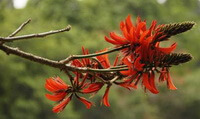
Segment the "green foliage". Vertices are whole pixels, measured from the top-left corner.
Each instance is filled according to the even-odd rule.
[[[20,41],[8,45],[10,45],[18,47],[23,50],[52,59],[59,60],[64,58],[72,54],[81,54],[81,45],[90,49],[91,53],[111,46],[105,42],[103,37],[111,31],[119,31],[119,22],[125,18],[128,14],[132,15],[133,21],[139,15],[150,24],[151,20],[156,19],[160,24],[165,23],[179,22],[192,20],[198,24],[192,30],[180,35],[171,37],[172,42],[178,42],[178,47],[177,52],[182,51],[193,54],[194,60],[182,66],[178,66],[172,69],[174,81],[178,88],[178,91],[170,91],[165,88],[166,86],[159,85],[160,93],[157,95],[145,94],[142,89],[131,92],[125,89],[119,88],[112,89],[110,95],[111,108],[99,107],[98,103],[90,110],[85,109],[84,105],[76,100],[71,102],[61,114],[53,114],[51,110],[53,103],[45,98],[44,94],[46,93],[44,86],[45,79],[54,75],[58,75],[64,79],[67,77],[59,71],[25,60],[15,56],[7,56],[2,52],[0,52],[0,113],[0,119],[52,119],[61,118],[80,119],[84,118],[91,119],[112,118],[119,119],[123,118],[130,119],[166,119],[170,118],[183,119],[196,119],[200,118],[199,112],[200,108],[199,82],[198,78],[200,73],[199,69],[199,65],[200,56],[198,51],[200,46],[198,25],[200,20],[199,11],[199,0],[167,0],[165,4],[160,4],[155,0],[67,0],[30,0],[26,8],[17,10],[10,7],[10,2],[0,1],[0,36],[6,36],[11,33],[23,22],[32,17],[32,21],[21,34],[36,33],[63,28],[69,24],[72,25],[72,31],[44,38]],[[100,97],[92,100],[100,101]]]

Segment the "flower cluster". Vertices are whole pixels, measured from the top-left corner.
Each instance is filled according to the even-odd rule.
[[[125,82],[130,82],[130,84],[134,81],[136,76],[137,77],[134,85],[137,85],[138,81],[142,78],[142,83],[145,87],[147,89],[153,93],[157,93],[160,92],[156,89],[155,82],[155,71],[158,71],[157,67],[162,67],[162,71],[160,71],[160,77],[163,77],[161,81],[167,80],[167,84],[170,89],[176,89],[171,80],[169,75],[168,64],[162,64],[161,58],[166,55],[171,53],[176,47],[176,43],[172,44],[170,47],[164,48],[160,47],[160,44],[161,40],[159,40],[166,36],[162,31],[161,33],[160,28],[163,26],[157,26],[155,21],[154,20],[149,28],[146,27],[146,23],[145,21],[141,21],[140,17],[137,18],[137,21],[135,26],[131,21],[130,14],[126,19],[124,23],[123,20],[120,24],[120,28],[123,34],[123,36],[121,37],[117,35],[113,32],[110,33],[110,38],[111,36],[112,40],[105,36],[105,40],[110,43],[116,45],[116,47],[118,47],[124,45],[129,45],[129,47],[121,51],[124,55],[123,59],[123,63],[129,67],[129,70],[125,71],[121,71],[122,74],[125,75],[129,76],[132,80],[128,80]],[[161,41],[164,41],[169,39],[165,39]],[[167,74],[167,76],[164,75]]]
[[[65,83],[58,77],[50,78],[46,80],[45,88],[53,94],[46,94],[46,98],[59,103],[53,108],[53,112],[57,113],[62,111],[65,107],[71,100],[73,96],[77,97],[88,109],[94,104],[85,98],[79,95],[86,94],[90,94],[94,95],[104,86],[106,87],[105,92],[102,98],[102,103],[106,106],[110,106],[109,99],[109,92],[110,88],[114,85],[126,88],[130,90],[133,89],[137,89],[138,82],[140,82],[146,91],[146,89],[155,94],[159,93],[159,92],[156,86],[156,74],[160,74],[159,75],[158,81],[167,81],[167,87],[172,90],[175,90],[176,88],[173,83],[169,72],[169,68],[173,65],[176,65],[187,62],[193,58],[188,54],[182,54],[172,53],[178,44],[174,43],[168,47],[161,47],[160,44],[163,41],[168,41],[171,36],[184,32],[192,28],[194,24],[193,22],[188,22],[173,24],[161,25],[157,25],[157,23],[154,19],[149,28],[146,26],[146,21],[142,21],[140,17],[138,17],[135,24],[132,23],[130,14],[126,19],[120,23],[120,28],[123,35],[118,35],[113,32],[109,33],[110,37],[105,36],[105,40],[109,43],[113,44],[115,48],[109,49],[105,49],[89,55],[89,50],[82,47],[83,56],[72,57],[70,61],[65,64],[71,67],[68,69],[64,69],[64,70],[68,77],[71,85]],[[112,66],[110,62],[108,56],[111,53],[117,51],[119,52],[117,56]]]

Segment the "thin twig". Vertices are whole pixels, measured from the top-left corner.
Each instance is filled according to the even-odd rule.
[[[50,31],[36,34],[31,34],[19,36],[13,37],[0,37],[0,41],[8,42],[12,42],[13,41],[26,39],[37,38],[43,37],[54,34],[63,32],[68,31],[72,28],[71,27],[69,24],[67,27],[63,29]]]
[[[64,65],[67,67],[64,67],[68,69],[68,70],[80,72],[94,72],[99,73],[112,72],[123,71],[128,70],[128,68],[124,68],[114,69],[97,69],[86,67],[78,67],[72,66],[68,64]]]
[[[120,78],[121,77],[117,76],[115,77],[111,80],[110,81],[111,84],[116,81],[116,80]]]
[[[109,67],[112,69],[122,68],[126,68],[128,66],[126,65],[117,65],[119,66]]]
[[[67,63],[75,59],[79,59],[86,58],[94,57],[106,54],[114,52],[128,47],[131,45],[123,45],[125,46],[121,46],[119,47],[113,48],[109,50],[97,53],[94,53],[86,55],[74,55],[70,56],[61,62],[66,63]]]
[[[28,20],[19,26],[18,29],[16,29],[13,33],[8,36],[8,37],[12,37],[16,35],[18,33],[29,23],[30,23],[31,19],[28,19]]]

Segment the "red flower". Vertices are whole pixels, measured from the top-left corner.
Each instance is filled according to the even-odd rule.
[[[159,92],[156,88],[155,83],[155,73],[156,67],[166,67],[164,66],[166,65],[161,63],[163,62],[159,60],[164,56],[171,53],[176,47],[176,43],[172,44],[170,47],[164,48],[160,47],[159,43],[162,41],[167,39],[163,39],[165,36],[162,32],[159,31],[162,26],[156,26],[156,21],[153,21],[150,27],[148,29],[146,26],[146,21],[141,21],[140,17],[138,17],[135,25],[131,22],[131,18],[130,15],[126,18],[125,23],[123,20],[120,24],[120,28],[122,32],[123,36],[119,36],[112,32],[110,34],[111,39],[105,36],[105,40],[110,43],[116,46],[116,47],[125,45],[129,45],[129,47],[122,50],[120,50],[124,53],[123,64],[124,64],[128,66],[128,70],[124,71],[121,71],[121,75],[122,74],[130,78],[128,79],[130,80],[123,80],[125,81],[118,84],[119,85],[128,88],[130,88],[130,84],[132,84],[133,80],[136,80],[134,86],[136,86],[138,82],[141,78],[142,76],[142,83],[145,87],[147,89],[153,93],[155,93],[155,94]],[[176,89],[171,80],[171,78],[168,71],[166,72],[168,73],[161,73],[160,80],[166,80],[169,89]],[[159,39],[163,40],[160,41]],[[137,79],[133,79],[136,78],[137,76]]]
[[[79,90],[85,87],[84,80],[85,82],[84,78],[83,81],[79,83],[79,76],[78,73],[74,79],[74,87],[72,87],[63,82],[59,77],[54,78],[50,78],[46,80],[45,88],[49,91],[53,93],[52,95],[50,94],[46,94],[46,97],[50,100],[54,101],[58,101],[60,103],[58,104],[57,105],[53,107],[52,111],[56,113],[61,112],[71,100],[74,92],[76,89],[79,93]],[[92,103],[85,99],[86,98],[80,97],[75,93],[76,97],[84,104],[85,104],[88,109],[92,106]],[[71,95],[67,97],[66,97],[70,92],[71,94]]]
[[[156,39],[159,34],[157,32],[159,28],[159,26],[156,26],[156,21],[153,21],[149,29],[146,28],[146,21],[141,21],[140,17],[137,18],[137,20],[136,25],[133,25],[131,21],[131,17],[129,14],[125,21],[124,23],[123,20],[120,24],[120,28],[122,32],[123,36],[119,36],[113,32],[110,33],[110,38],[111,36],[112,40],[107,37],[105,37],[105,40],[108,42],[117,46],[128,45],[130,45],[130,47],[122,50],[125,54],[126,55],[132,54],[136,49],[137,48],[141,45],[141,43],[145,41],[149,42],[153,42],[155,37]]]
[[[113,32],[110,33],[110,38],[111,36],[112,40],[107,37],[105,37],[105,40],[108,42],[117,46],[130,45],[129,47],[122,50],[122,52],[126,55],[124,56],[131,55],[135,61],[138,57],[139,56],[143,62],[153,62],[154,57],[159,55],[163,53],[165,54],[169,54],[170,53],[176,48],[176,44],[173,44],[171,47],[167,48],[161,48],[159,45],[159,39],[166,35],[162,35],[162,32],[159,32],[160,26],[156,26],[156,21],[153,21],[150,27],[147,29],[146,25],[146,21],[141,21],[140,17],[137,18],[137,21],[135,25],[132,24],[130,14],[126,19],[124,23],[123,20],[120,24],[120,28],[122,32],[123,36],[119,36],[117,35]]]
[[[50,100],[55,101],[59,101],[64,99],[67,94],[67,92],[66,92],[70,87],[70,86],[64,83],[59,77],[54,77],[56,78],[50,78],[46,80],[45,88],[49,91],[53,93],[52,95],[50,94],[46,94],[45,96]]]
[[[72,95],[67,98],[65,97],[68,95],[67,91],[71,89],[71,86],[68,85],[62,81],[63,80],[58,77],[54,77],[56,78],[50,78],[46,80],[45,87],[47,90],[53,93],[52,95],[50,94],[46,94],[45,96],[50,100],[55,101],[59,101],[60,103],[53,108],[53,112],[57,113],[62,111],[69,102],[71,100],[72,96]]]

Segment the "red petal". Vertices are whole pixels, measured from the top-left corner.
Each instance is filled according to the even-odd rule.
[[[53,107],[52,111],[55,113],[61,112],[71,100],[72,99],[72,95],[69,96],[71,97],[66,98],[59,103],[59,104],[54,107]]]
[[[135,42],[134,43],[138,40],[135,39],[137,39],[135,33],[135,27],[131,27],[129,34],[130,33],[131,42]]]
[[[45,86],[46,90],[50,91],[51,92],[55,92],[57,90],[52,87],[47,83],[45,83]]]
[[[79,67],[82,67],[83,66],[81,62],[78,60],[76,59],[72,61],[72,65]]]
[[[100,82],[96,82],[96,83],[89,84],[88,88],[82,90],[81,92],[84,93],[92,93],[96,92],[100,90],[104,84]]]
[[[59,77],[58,77],[54,78],[55,79],[52,78],[46,79],[45,87],[48,91],[55,92],[60,90],[64,90],[68,88],[68,85],[63,82]]]
[[[140,37],[139,41],[141,44],[149,33],[151,31],[148,30],[144,32],[143,32],[141,36]]]
[[[131,69],[124,71],[120,71],[121,74],[126,75],[126,76],[131,75]]]
[[[88,73],[87,72],[84,76],[82,81],[80,85],[81,85],[81,88],[85,88],[84,87],[85,82],[88,77]]]
[[[127,44],[128,43],[125,38],[120,37],[115,34],[114,32],[110,32],[110,37],[120,44],[123,45],[123,44]]]
[[[156,20],[153,20],[149,29],[151,31],[155,29],[157,22]]]
[[[119,45],[119,43],[113,40],[111,40],[107,37],[106,36],[104,37],[106,41],[110,43],[115,45]]]
[[[110,66],[110,62],[108,58],[108,54],[103,54],[105,55],[98,56],[96,57],[104,68],[109,68]],[[102,50],[105,51],[107,51],[107,49]]]
[[[88,63],[89,65],[90,61],[88,58],[85,58],[81,59],[81,60],[84,66],[87,66]],[[82,54],[85,55],[89,54],[87,48],[86,50],[83,46],[82,49]]]
[[[127,77],[126,77],[123,79],[124,83],[131,83],[136,77],[137,79],[138,74],[134,75],[131,76]]]
[[[152,88],[149,82],[149,80],[148,73],[143,73],[142,77],[143,75],[143,84],[147,89],[151,90]]]
[[[134,61],[130,59],[133,59],[129,56],[128,56],[124,58],[123,59],[123,63],[127,65],[128,67],[132,67],[133,63],[131,62]]]
[[[77,96],[78,99],[85,105],[87,109],[90,109],[92,105],[92,103],[85,99],[85,98]]]
[[[47,79],[46,81],[45,88],[46,86],[47,90],[52,90],[50,91],[54,92],[59,90],[59,88],[55,82],[56,81],[51,78]]]
[[[122,32],[123,30],[125,25],[123,21],[120,22],[120,28]]]
[[[173,83],[170,75],[168,71],[167,76],[168,76],[167,79],[167,84],[168,88],[172,90],[176,90],[177,89]]]
[[[123,59],[123,63],[128,66],[128,70],[124,71],[120,71],[121,74],[126,75],[133,75],[137,73],[137,71],[132,68],[133,66],[132,62],[131,64],[132,60],[129,58],[131,57],[126,57]]]
[[[140,22],[137,27],[136,31],[136,35],[138,39],[139,38],[141,29],[147,24],[144,22]]]
[[[155,76],[154,72],[151,72],[150,77],[150,84],[152,88],[152,91],[151,92],[155,94],[159,93],[159,92],[156,87],[155,84]]]
[[[64,99],[67,94],[66,92],[62,92],[62,93],[55,94],[53,95],[47,94],[45,95],[47,99],[48,98],[50,100],[55,101],[59,101],[63,99],[63,97]]]
[[[103,97],[103,101],[102,99],[104,105],[108,107],[110,106],[108,99],[110,86],[107,86],[106,90]]]
[[[167,54],[171,53],[174,49],[175,51],[175,49],[177,45],[175,42],[174,44],[173,44],[168,48],[159,48],[158,46],[158,50]]]
[[[137,85],[135,83],[131,83],[130,86],[131,87],[135,89],[137,89]]]
[[[138,25],[141,21],[141,20],[140,16],[138,16],[136,22]]]
[[[134,64],[134,68],[138,70],[138,71],[142,71],[143,70],[143,66],[146,65],[141,63],[141,61],[140,63],[141,57],[139,57],[135,60]]]
[[[117,55],[113,64],[113,66],[116,66],[118,62],[119,56],[120,55]]]
[[[149,73],[143,73],[143,83],[148,90],[155,94],[159,93],[157,92],[159,91],[155,88],[154,79],[153,80],[150,78],[155,78],[153,76],[149,77]]]
[[[129,90],[132,88],[136,89],[136,86],[131,83],[125,82],[120,83],[116,84],[118,85],[128,89]]]
[[[57,86],[58,87],[61,89],[67,89],[69,87],[61,78],[57,76],[55,79],[54,77],[55,83]]]
[[[131,16],[129,14],[128,17],[126,19],[126,25],[128,28],[129,31],[133,26],[131,19]]]

